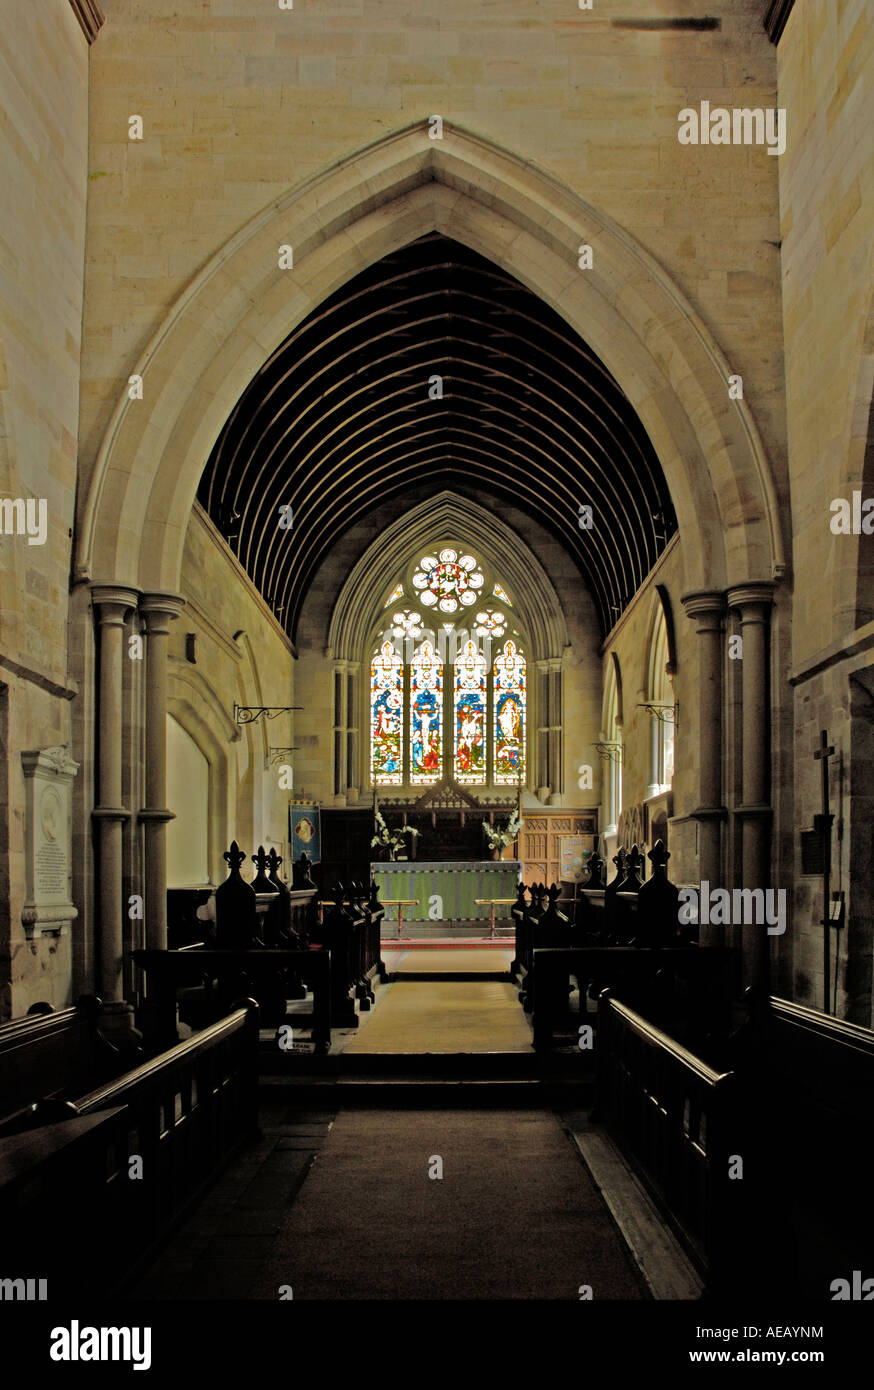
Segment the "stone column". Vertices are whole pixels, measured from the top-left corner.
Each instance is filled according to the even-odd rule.
[[[170,624],[183,609],[184,599],[164,592],[141,595],[139,607],[146,625],[145,702],[145,804],[137,817],[144,826],[145,904],[146,944],[149,949],[167,949],[167,920],[166,823],[175,816],[166,806],[166,732],[167,664]]]
[[[723,659],[724,646],[723,623],[725,600],[721,591],[696,591],[681,598],[687,617],[696,619],[699,639],[699,805],[692,813],[699,826],[699,881],[709,883],[711,891],[722,883],[721,825],[726,813],[722,800]],[[723,927],[709,924],[701,926],[699,939],[702,945],[723,945]]]
[[[131,813],[121,805],[123,724],[122,711],[124,619],[127,611],[136,606],[137,594],[131,589],[108,585],[94,585],[91,594],[98,619],[99,676],[97,711],[98,744],[97,803],[92,812],[97,828],[97,861],[98,873],[97,918],[99,970],[98,986],[103,1005],[101,1028],[119,1046],[137,1041],[139,1036],[133,1025],[133,1010],[123,997],[122,961],[124,913],[122,874],[122,826]]]
[[[770,734],[769,627],[775,584],[769,580],[732,587],[727,594],[729,606],[739,609],[742,641],[742,803],[736,810],[742,820],[742,887],[768,889],[771,876]],[[767,925],[753,923],[743,924],[744,984],[768,988]]]

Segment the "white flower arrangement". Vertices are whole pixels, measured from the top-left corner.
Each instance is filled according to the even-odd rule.
[[[515,841],[523,824],[517,807],[513,812],[509,820],[503,830],[497,827],[492,826],[487,822],[483,821],[483,829],[491,850],[502,850]]]
[[[380,811],[376,809],[377,833],[371,838],[371,848],[379,847],[388,849],[390,860],[394,862],[397,858],[400,850],[407,848],[404,837],[409,836],[415,838],[421,833],[413,827],[403,826],[393,830],[389,829]]]

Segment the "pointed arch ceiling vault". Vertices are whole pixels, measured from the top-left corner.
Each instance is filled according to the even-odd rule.
[[[690,543],[682,555],[688,588],[724,587],[785,573],[784,521],[767,455],[747,403],[727,401],[728,360],[699,316],[659,265],[624,229],[536,166],[445,120],[442,141],[430,140],[426,121],[385,136],[275,200],[219,247],[159,324],[144,350],[118,373],[118,401],[77,502],[75,581],[177,592],[190,510],[211,451],[224,447],[241,398],[272,373],[293,373],[304,346],[314,368],[332,353],[327,315],[354,335],[361,371],[335,337],[336,372],[347,375],[345,404],[338,405],[339,375],[319,377],[331,399],[313,399],[310,379],[288,378],[300,391],[266,435],[250,483],[249,522],[259,509],[259,488],[274,486],[274,446],[295,461],[282,437],[291,409],[306,407],[295,448],[313,448],[313,434],[302,431],[318,417],[324,433],[310,467],[311,496],[301,511],[301,573],[292,575],[254,523],[237,533],[289,627],[317,550],[346,525],[356,501],[329,470],[340,461],[358,470],[365,452],[409,469],[417,442],[411,420],[427,431],[418,460],[447,460],[455,473],[510,492],[519,506],[542,509],[592,586],[604,623],[656,544],[651,515],[640,516],[643,533],[605,544],[601,556],[586,555],[582,534],[571,535],[582,474],[617,504],[607,514],[618,526],[630,482],[619,454],[603,466],[629,402],[656,452]],[[441,402],[442,416],[425,415],[411,379],[402,385],[404,362],[417,375],[439,349],[456,396]],[[360,284],[399,356],[392,360],[350,298],[355,275],[369,275]],[[425,281],[409,257],[439,253],[430,304],[414,288]],[[467,294],[473,261],[455,250],[458,241],[489,260],[478,298]],[[318,524],[314,483],[323,476],[333,491]],[[543,499],[523,474],[529,464],[551,480]],[[131,403],[126,384],[132,370],[144,378],[144,399]],[[585,239],[594,249],[593,269],[577,268],[577,245]],[[294,270],[277,268],[277,246],[294,244]],[[647,444],[625,416],[642,463]],[[271,422],[266,401],[255,422]],[[394,502],[400,510],[405,493],[398,482]],[[648,487],[645,465],[635,482]]]
[[[433,232],[386,256],[353,278],[302,321],[272,354],[239,399],[208,460],[198,498],[293,640],[308,585],[340,535],[389,503],[400,517],[424,494],[449,493],[484,502],[499,520],[503,504],[522,508],[564,546],[595,601],[603,635],[614,625],[676,529],[674,510],[658,459],[636,412],[605,365],[558,314],[507,272],[455,240]],[[581,527],[581,507],[592,508],[592,527]]]

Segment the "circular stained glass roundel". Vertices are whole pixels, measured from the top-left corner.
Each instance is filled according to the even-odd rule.
[[[438,557],[428,555],[422,558],[412,580],[414,588],[419,591],[422,604],[428,607],[437,606],[441,612],[449,614],[456,612],[460,606],[466,607],[476,602],[478,592],[484,584],[484,577],[474,556],[467,554],[459,555],[458,551],[450,546],[440,550]]]

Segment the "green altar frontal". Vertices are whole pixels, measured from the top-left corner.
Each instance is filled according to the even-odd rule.
[[[414,862],[371,863],[371,875],[378,886],[380,901],[418,900],[417,905],[403,908],[403,922],[422,923],[438,920],[460,923],[490,921],[489,907],[476,904],[476,899],[505,898],[515,899],[521,868],[519,861]],[[495,907],[495,921],[511,921],[511,903]],[[387,920],[396,920],[397,908],[389,908],[386,914]]]

